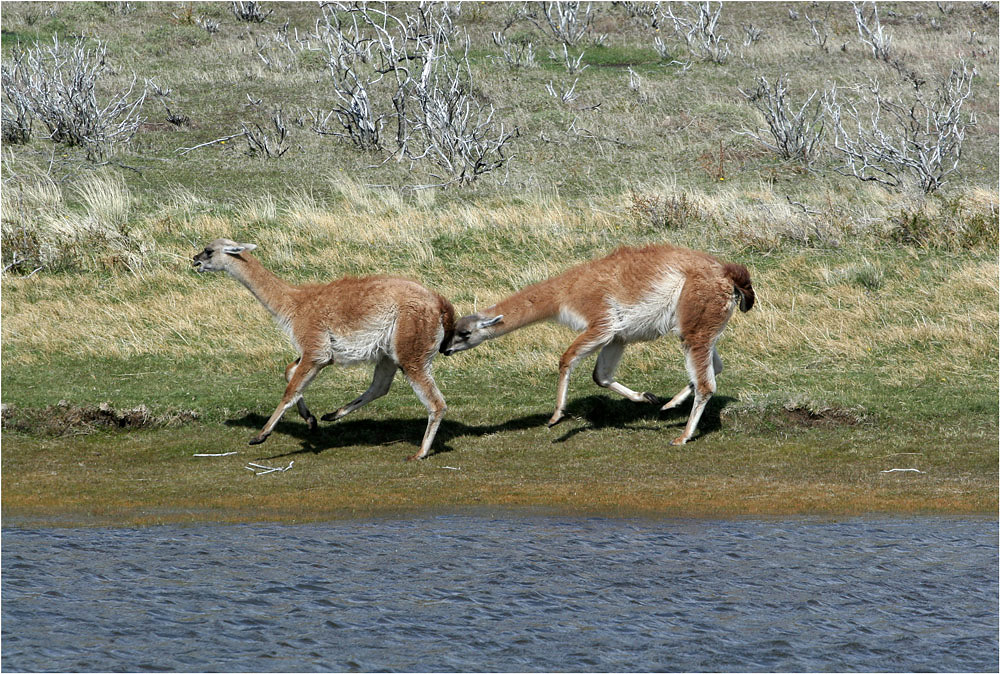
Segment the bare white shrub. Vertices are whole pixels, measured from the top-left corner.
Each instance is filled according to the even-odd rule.
[[[763,115],[768,130],[759,129],[755,131],[748,130],[743,132],[786,159],[798,160],[807,165],[813,163],[825,131],[824,108],[818,96],[819,92],[815,89],[797,110],[787,100],[787,75],[778,77],[773,86],[763,77],[758,77],[758,85],[755,89],[743,91],[744,97]]]
[[[654,49],[662,60],[666,60],[670,58],[670,51],[668,46],[667,46],[659,35],[654,37],[653,45]]]
[[[221,27],[221,22],[208,16],[201,15],[194,19],[195,24],[210,34],[214,34],[218,33]]]
[[[123,16],[131,14],[135,9],[135,8],[132,2],[124,1],[110,1],[108,2],[97,3],[105,7],[111,15],[118,15]]]
[[[874,58],[888,62],[891,60],[891,45],[892,37],[886,32],[879,19],[877,6],[875,2],[865,2],[860,3],[852,2],[858,32],[861,40],[871,51]]]
[[[287,141],[289,131],[285,125],[282,108],[278,106],[271,112],[269,125],[262,126],[260,122],[240,121],[241,131],[191,147],[180,148],[176,151],[180,154],[185,154],[193,150],[217,144],[223,144],[231,140],[242,138],[247,142],[246,154],[252,157],[278,158],[284,155],[290,147]],[[262,99],[253,99],[247,94],[248,104],[243,106],[250,109],[259,107],[262,103]],[[327,123],[329,119],[319,122],[316,118],[317,113],[313,111],[314,119],[314,124]]]
[[[578,94],[575,93],[575,88],[579,78],[576,78],[573,83],[568,89],[562,88],[558,93],[551,80],[546,86],[546,91],[552,96],[564,104],[569,104],[578,98]]]
[[[271,34],[254,35],[257,56],[268,70],[279,72],[289,72],[295,69],[298,63],[297,59],[299,52],[298,45],[292,46],[287,24]]]
[[[326,3],[316,31],[303,42],[303,48],[320,51],[326,58],[340,104],[327,114],[313,112],[315,129],[347,137],[363,149],[384,150],[382,126],[396,122],[396,146],[391,155],[401,160],[434,162],[443,172],[440,184],[467,183],[509,161],[506,145],[517,136],[496,119],[494,107],[483,105],[473,93],[473,77],[468,58],[468,39],[461,50],[453,48],[454,33],[453,10],[445,3],[402,4],[405,14],[393,14],[386,3]],[[328,129],[334,119],[340,126],[339,130]],[[527,52],[533,62],[533,51]]]
[[[147,94],[145,87],[136,92],[137,79],[134,74],[127,88],[113,93],[104,101],[98,101],[98,82],[107,73],[106,46],[98,41],[93,48],[88,48],[85,38],[78,38],[70,45],[64,45],[54,36],[52,44],[39,45],[18,54],[3,65],[2,72],[3,93],[16,106],[28,111],[48,129],[50,140],[72,146],[83,146],[89,160],[102,160],[112,155],[116,148],[133,137],[144,120],[139,116]]]
[[[728,43],[718,32],[718,23],[723,5],[721,1],[713,11],[710,0],[695,5],[689,2],[681,3],[686,12],[681,15],[674,14],[672,3],[666,3],[665,15],[672,21],[675,33],[683,40],[691,54],[701,59],[721,64],[726,62],[730,54]]]
[[[828,39],[827,20],[818,18],[814,19],[807,14],[805,16],[810,28],[810,37],[806,44],[814,46],[823,51],[828,53],[827,43]]]
[[[587,68],[588,64],[582,64],[582,60],[585,54],[585,50],[581,50],[580,54],[575,59],[570,56],[567,45],[563,43],[562,48],[562,61],[569,74],[576,74],[581,72]],[[550,49],[549,56],[554,61],[560,61],[560,55],[556,52]]]
[[[374,14],[364,5],[336,3],[323,5],[323,15],[314,32],[305,43],[305,48],[320,51],[324,57],[338,103],[327,113],[314,112],[314,130],[318,133],[348,138],[358,147],[365,150],[376,150],[382,147],[381,130],[388,111],[376,111],[371,102],[370,89],[384,78],[386,74],[377,70],[374,52],[379,42],[372,34],[387,35],[391,29],[388,13]],[[391,52],[381,60],[393,60],[398,49],[405,49],[405,35],[394,36],[386,41]],[[336,126],[331,128],[331,122],[336,122]]]
[[[248,145],[247,153],[251,156],[258,156],[266,158],[278,158],[285,154],[290,146],[286,143],[288,132],[283,120],[282,111],[279,106],[271,115],[271,126],[274,132],[267,132],[258,122],[251,125],[242,122],[244,135]]]
[[[629,66],[627,70],[629,76],[627,85],[629,89],[637,93],[641,92],[642,84],[641,77]]]
[[[429,53],[415,91],[415,98],[421,113],[412,126],[424,151],[419,155],[409,154],[411,159],[427,158],[445,171],[444,175],[434,175],[441,181],[440,186],[473,182],[480,176],[503,167],[510,160],[509,145],[518,135],[518,129],[508,130],[501,121],[496,120],[494,106],[484,106],[471,95],[472,74],[468,58],[468,43],[466,40],[464,55],[457,59],[446,53],[439,54]]]
[[[170,98],[172,90],[162,86],[153,79],[147,79],[146,84],[147,90],[151,92],[155,99],[159,101],[164,108],[166,121],[176,126],[186,126],[190,124],[190,117],[179,112],[170,109]]]
[[[580,41],[590,28],[593,18],[591,11],[591,4],[588,2],[582,16],[580,12],[580,2],[576,1],[560,2],[542,2],[543,11],[547,23],[554,36],[565,45],[574,46]]]
[[[627,86],[636,96],[637,100],[641,103],[647,103],[649,100],[649,95],[644,91],[641,77],[629,66],[627,70],[628,73]]]
[[[520,40],[512,42],[507,39],[503,32],[493,32],[492,37],[495,45],[501,48],[504,61],[511,70],[517,70],[523,68],[533,68],[537,66],[536,58],[533,44],[529,41]]]
[[[751,23],[743,23],[741,26],[744,32],[743,45],[749,47],[762,39],[764,35],[764,30]]]
[[[231,8],[234,15],[239,21],[254,23],[262,23],[273,13],[273,9],[269,9],[265,12],[264,7],[262,2],[246,1],[231,1]]]
[[[26,78],[23,72],[25,55],[24,51],[15,51],[2,64],[2,80],[3,103],[0,107],[0,135],[4,143],[19,144],[27,143],[30,139],[32,134],[32,124],[34,116],[28,99],[11,91],[15,84]]]
[[[901,101],[899,95],[883,92],[877,80],[870,80],[867,86],[859,85],[845,98],[840,87],[831,87],[824,97],[824,105],[835,133],[834,147],[844,159],[844,164],[837,169],[840,173],[893,188],[914,184],[927,194],[939,189],[958,166],[967,129],[976,123],[975,114],[963,114],[963,104],[971,98],[974,72],[964,62],[956,66],[931,95],[914,90],[909,101]]]
[[[637,19],[643,23],[648,23],[649,27],[654,29],[659,28],[664,18],[664,14],[661,10],[661,2],[637,1],[625,1],[617,3],[626,11],[629,18]]]

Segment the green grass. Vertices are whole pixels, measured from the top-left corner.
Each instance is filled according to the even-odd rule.
[[[535,506],[590,512],[706,515],[889,512],[996,512],[998,472],[997,278],[998,178],[997,9],[974,3],[879,3],[901,60],[934,82],[962,57],[980,71],[967,109],[980,119],[968,132],[960,169],[939,194],[893,192],[840,175],[829,143],[810,169],[780,160],[741,132],[764,124],[739,90],[787,71],[796,98],[832,82],[854,83],[866,72],[905,95],[907,84],[861,49],[849,4],[809,5],[810,16],[825,18],[830,50],[808,46],[808,26],[781,5],[726,3],[721,24],[734,51],[724,66],[693,59],[661,28],[678,64],[663,63],[652,48],[655,31],[610,4],[595,6],[602,46],[588,37],[570,51],[590,67],[573,76],[548,51],[562,52],[547,31],[521,18],[506,36],[533,42],[539,67],[510,71],[491,39],[514,6],[464,4],[456,22],[469,31],[476,95],[521,132],[508,170],[460,189],[412,190],[433,181],[427,163],[399,163],[309,131],[308,111],[333,105],[325,68],[316,54],[298,54],[286,70],[268,70],[256,55],[257,43],[284,25],[309,31],[319,11],[312,3],[281,3],[267,25],[239,24],[224,3],[172,3],[74,3],[3,3],[2,57],[20,44],[81,35],[106,42],[114,73],[104,85],[113,90],[136,73],[172,90],[167,105],[191,123],[175,127],[155,97],[145,104],[146,126],[109,166],[94,167],[74,148],[54,147],[39,131],[28,145],[3,147],[3,266],[18,252],[31,257],[2,275],[3,513],[6,522],[120,523],[319,518],[410,509]],[[549,430],[558,358],[574,336],[567,328],[541,324],[434,364],[449,409],[430,459],[407,465],[425,426],[425,410],[402,380],[386,397],[313,435],[292,411],[262,447],[245,446],[277,404],[292,350],[255,300],[229,278],[191,273],[190,257],[218,235],[255,242],[262,262],[293,282],[323,281],[347,274],[392,273],[414,278],[450,297],[461,314],[620,246],[670,241],[748,265],[759,299],[752,312],[734,317],[719,345],[726,369],[693,442],[671,447],[689,408],[663,415],[594,387],[584,362],[571,379],[568,420]],[[667,397],[687,379],[676,339],[630,347],[620,370],[621,382]],[[282,105],[292,148],[281,159],[248,158],[242,140],[179,154],[178,150],[230,134]],[[368,387],[371,369],[330,367],[305,395],[317,415],[333,410]],[[102,402],[119,411],[145,406],[147,424],[109,430]],[[244,465],[262,459],[293,469],[256,478]],[[578,76],[576,102],[559,104],[544,88],[567,89]],[[764,40],[742,47],[740,24],[765,27]],[[213,36],[190,22],[200,13],[223,22]],[[629,66],[643,78],[639,93],[627,88]],[[193,453],[229,451],[232,457],[196,458]]]
[[[8,521],[96,523],[266,519],[301,520],[434,508],[537,506],[593,513],[703,515],[888,512],[994,512],[997,505],[997,373],[966,366],[963,354],[996,350],[996,318],[977,335],[949,328],[952,338],[903,336],[878,344],[843,343],[841,352],[826,351],[811,339],[809,309],[794,311],[787,329],[804,337],[762,343],[756,333],[775,313],[765,304],[735,318],[720,348],[727,367],[694,441],[679,449],[668,444],[686,420],[687,408],[662,415],[652,406],[629,403],[593,386],[585,362],[570,382],[568,420],[551,430],[544,427],[553,403],[557,357],[572,333],[562,328],[537,326],[464,354],[435,360],[436,377],[450,407],[431,456],[415,466],[402,460],[415,450],[425,426],[424,410],[405,383],[397,381],[389,395],[349,417],[311,433],[294,412],[287,414],[265,446],[246,447],[281,395],[283,365],[294,356],[252,300],[226,308],[241,315],[249,344],[202,354],[187,352],[182,334],[140,355],[79,357],[51,349],[26,366],[16,338],[5,342],[4,401],[15,406],[4,423],[3,510]],[[908,252],[869,253],[876,264],[896,270],[877,292],[856,288],[853,302],[875,306],[887,301],[903,315],[909,310],[895,288],[916,277],[925,294],[944,294],[977,255],[961,254],[930,261],[931,253],[907,263]],[[670,340],[629,350],[620,372],[620,380],[667,397],[686,381],[678,348]],[[121,411],[144,405],[167,426],[110,430],[48,420],[58,399],[91,409],[106,401]],[[370,368],[329,367],[305,396],[315,414],[330,412],[366,388]],[[246,293],[229,279],[197,277],[184,292],[242,301]],[[818,283],[793,293],[798,304],[839,298],[846,308],[849,284]],[[807,273],[795,255],[771,259],[758,278],[789,272],[785,284],[796,285]],[[861,336],[908,322],[894,314],[849,327]],[[16,283],[5,299],[5,311],[15,314],[35,289]],[[119,292],[144,294],[154,305],[165,290],[162,283],[128,284]],[[781,303],[787,287],[757,280],[762,303]],[[244,466],[251,461],[276,466],[296,462],[289,472],[254,477]],[[837,269],[854,258],[846,253],[807,257],[825,268]],[[213,345],[226,336],[206,327],[201,337]],[[197,421],[172,421],[187,409],[198,413]],[[100,282],[114,297],[119,280],[108,278]],[[192,454],[232,452],[232,457],[198,458]],[[940,323],[940,316],[924,311],[920,320]],[[922,472],[882,473],[893,468],[916,468]]]

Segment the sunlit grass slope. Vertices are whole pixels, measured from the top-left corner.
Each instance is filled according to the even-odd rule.
[[[408,166],[293,125],[291,150],[279,159],[250,158],[240,144],[218,144],[180,155],[177,149],[220,138],[254,113],[246,97],[284,104],[287,118],[331,104],[322,64],[304,57],[280,72],[266,67],[254,50],[286,21],[304,31],[316,20],[314,4],[276,4],[274,24],[237,24],[225,3],[195,4],[193,10],[223,22],[214,35],[185,20],[185,3],[136,3],[123,14],[116,3],[3,3],[3,59],[19,44],[82,33],[108,42],[119,80],[134,70],[172,89],[171,108],[192,118],[182,127],[166,123],[155,99],[148,103],[149,122],[116,162],[98,168],[37,134],[29,144],[3,147],[2,397],[4,405],[2,493],[5,522],[94,523],[317,518],[428,508],[530,506],[608,513],[699,515],[889,512],[996,512],[998,475],[997,12],[981,3],[878,3],[902,60],[933,80],[962,58],[978,68],[969,110],[977,113],[958,172],[938,194],[892,191],[839,174],[831,151],[809,168],[779,160],[743,132],[764,123],[740,92],[760,75],[793,74],[796,96],[869,72],[889,82],[892,71],[860,48],[849,3],[808,5],[810,18],[824,17],[829,49],[809,45],[804,5],[726,3],[722,21],[735,51],[724,66],[693,59],[688,67],[658,58],[650,29],[601,4],[593,30],[606,38],[581,44],[589,68],[572,76],[547,51],[557,45],[543,29],[522,20],[511,29],[536,42],[539,66],[515,71],[505,66],[489,34],[506,24],[510,5],[464,3],[457,20],[470,34],[478,95],[521,132],[505,171],[460,189],[411,189],[430,179],[425,165]],[[219,236],[255,243],[263,264],[296,284],[374,273],[411,277],[446,295],[462,315],[619,246],[669,241],[747,265],[759,300],[751,312],[735,315],[719,345],[726,367],[695,439],[681,449],[668,445],[688,415],[629,403],[593,385],[585,362],[572,377],[568,420],[551,430],[544,427],[554,404],[557,362],[574,333],[556,324],[536,325],[433,364],[449,409],[434,452],[425,462],[406,464],[425,426],[425,410],[404,383],[354,415],[311,434],[293,410],[264,446],[246,446],[281,398],[283,368],[296,354],[253,296],[228,277],[193,273],[190,256]],[[666,339],[628,348],[618,378],[631,387],[671,396],[687,381],[678,342]],[[371,369],[330,367],[305,394],[317,414],[333,411],[369,386]],[[545,92],[548,82],[567,88],[578,76],[579,100],[566,106]],[[765,27],[765,39],[739,47],[741,25]],[[252,461],[291,469],[257,477],[244,466]],[[643,79],[640,92],[628,88],[628,67]]]

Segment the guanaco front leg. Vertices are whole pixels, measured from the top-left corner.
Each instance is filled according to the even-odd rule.
[[[254,445],[262,443],[267,439],[280,419],[287,410],[301,399],[302,392],[315,377],[325,364],[319,364],[312,361],[308,354],[304,354],[295,368],[288,383],[284,394],[280,403],[259,434],[248,443]]]
[[[556,409],[547,424],[550,428],[563,420],[570,375],[579,361],[609,342],[600,330],[588,329],[574,341],[560,359],[560,370],[557,391]]]
[[[306,421],[310,431],[316,430],[318,426],[316,418],[309,410],[304,400],[304,397],[300,397],[296,404],[300,416]],[[288,365],[285,370],[285,376],[286,382],[290,382],[293,375],[301,359],[297,359]]]

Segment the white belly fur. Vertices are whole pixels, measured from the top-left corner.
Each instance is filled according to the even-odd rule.
[[[673,270],[667,270],[635,304],[623,304],[609,298],[609,308],[612,328],[615,335],[627,341],[644,341],[653,340],[670,333],[678,334],[677,307],[685,279],[683,275]]]
[[[320,349],[320,354],[330,361],[342,365],[369,362],[383,356],[388,356],[395,361],[396,356],[394,347],[397,315],[393,312],[372,318],[362,329],[349,333],[339,333],[329,330],[324,333],[325,340]]]
[[[588,326],[588,322],[583,316],[566,307],[562,307],[557,317],[558,322],[576,331],[584,331]]]

